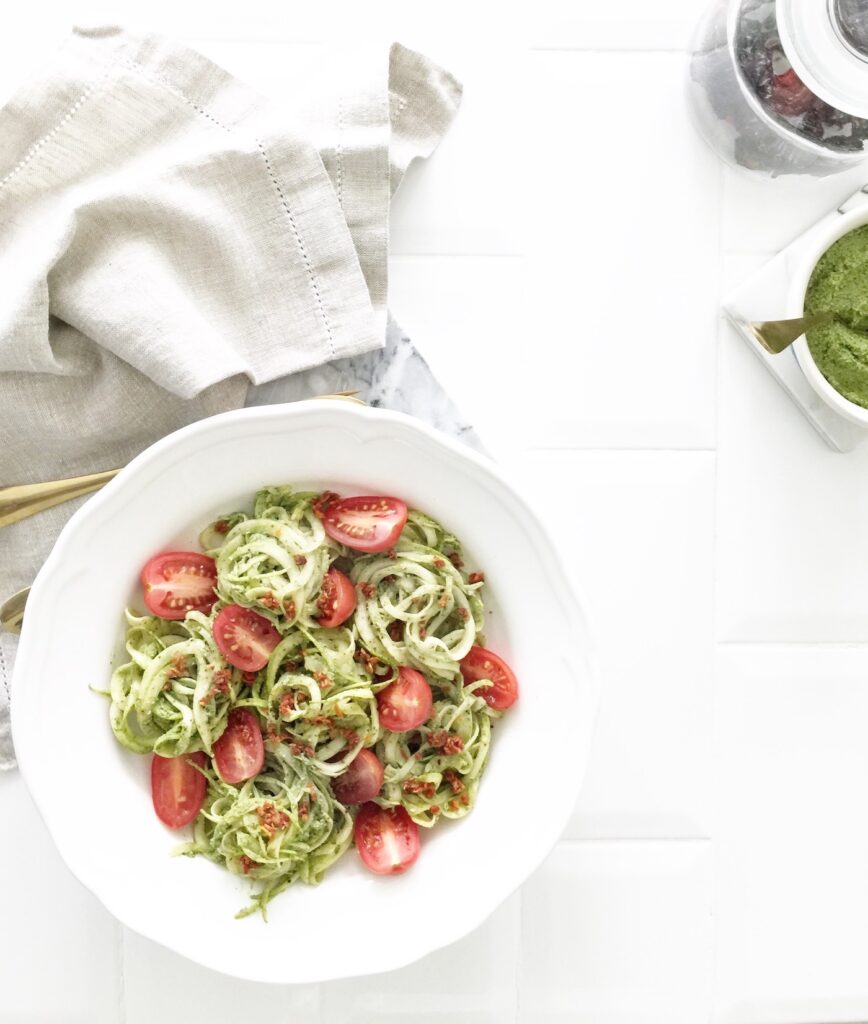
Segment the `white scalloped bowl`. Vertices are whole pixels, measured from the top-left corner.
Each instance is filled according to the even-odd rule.
[[[22,774],[63,858],[73,872],[123,924],[193,960],[227,974],[263,982],[310,982],[387,971],[412,961],[472,931],[538,867],[563,830],[576,802],[588,755],[597,695],[586,618],[564,573],[561,560],[540,523],[493,464],[407,416],[323,400],[230,412],[180,430],[145,451],[72,517],[36,580],[29,601],[14,676],[13,734]],[[121,647],[122,609],[136,595],[137,573],[150,554],[172,543],[193,544],[200,526],[227,508],[244,507],[260,485],[284,482],[355,492],[395,493],[447,523],[466,544],[474,565],[487,572],[488,642],[514,666],[521,684],[520,700],[496,728],[492,754],[473,814],[423,833],[422,855],[408,874],[384,879],[366,872],[352,848],[317,887],[296,885],[272,902],[267,924],[258,915],[236,921],[234,913],[248,902],[249,884],[204,859],[169,856],[180,839],[155,819],[149,794],[149,758],[130,754],[116,743],[108,726],[107,701],[88,687],[104,688]]]

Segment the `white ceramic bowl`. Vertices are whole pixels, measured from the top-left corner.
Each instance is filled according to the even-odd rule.
[[[560,835],[574,806],[586,764],[597,696],[586,621],[556,551],[539,522],[492,463],[408,417],[330,400],[226,413],[185,428],[148,449],[72,517],[32,588],[14,676],[13,734],[21,770],[59,850],[74,874],[127,926],[199,963],[231,975],[266,982],[308,982],[379,972],[408,963],[474,929],[537,867]],[[422,857],[408,874],[383,879],[366,872],[351,849],[318,887],[294,886],[271,903],[267,925],[257,915],[238,921],[233,914],[248,902],[248,884],[205,860],[169,856],[180,839],[155,819],[148,787],[149,758],[128,753],[116,743],[109,728],[107,701],[88,689],[105,687],[121,648],[122,608],[136,598],[138,569],[153,552],[172,544],[194,544],[200,526],[224,511],[246,505],[260,485],[285,482],[357,492],[393,492],[444,521],[464,540],[474,565],[487,572],[488,642],[514,666],[520,681],[521,699],[496,728],[491,760],[472,815],[424,832]]]
[[[792,270],[788,295],[788,316],[795,318],[803,315],[805,295],[811,275],[818,261],[834,242],[856,228],[868,223],[868,208],[861,208],[839,216],[824,232],[818,235],[813,244]],[[818,368],[811,354],[806,337],[802,335],[793,345],[797,360],[808,381],[820,397],[831,407],[847,419],[868,428],[868,409],[848,400],[833,387]]]

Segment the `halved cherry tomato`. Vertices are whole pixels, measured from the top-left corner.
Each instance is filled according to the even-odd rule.
[[[230,664],[246,672],[255,672],[266,665],[270,655],[281,639],[280,634],[268,620],[250,609],[237,605],[226,605],[216,616],[213,626],[213,636],[219,650]]]
[[[215,560],[198,552],[174,551],[158,555],[150,559],[141,571],[141,582],[146,606],[153,615],[166,619],[182,620],[188,611],[195,610],[207,615],[218,598],[214,590],[217,580]]]
[[[372,800],[379,794],[384,778],[384,767],[374,753],[367,749],[362,749],[343,773],[332,781],[332,788],[336,798],[345,805],[357,804]]]
[[[226,729],[214,745],[214,764],[222,779],[228,783],[237,784],[258,774],[262,768],[264,761],[264,747],[261,729],[255,714],[249,708],[234,708],[229,715]]]
[[[412,668],[400,667],[398,679],[377,694],[378,709],[381,723],[385,729],[394,732],[402,732],[416,728],[425,722],[431,715],[433,704],[433,698],[430,686],[422,674]]]
[[[490,679],[492,685],[473,691],[480,696],[493,708],[503,710],[512,706],[518,698],[518,684],[515,674],[499,656],[484,648],[477,646],[473,646],[466,657],[461,661],[460,666],[465,685],[484,679]]]
[[[350,579],[338,569],[332,568],[324,576],[320,596],[317,601],[318,612],[317,617],[319,625],[324,628],[334,628],[342,624],[354,611],[356,604],[356,598],[355,589]]]
[[[151,784],[153,805],[158,818],[171,829],[184,827],[195,819],[204,801],[207,785],[206,779],[193,764],[203,767],[207,764],[207,758],[203,751],[171,758],[154,755],[151,766]]]
[[[322,520],[325,531],[331,538],[355,550],[371,553],[387,550],[396,543],[407,520],[408,509],[406,504],[398,498],[379,496],[359,496],[344,498],[326,493],[315,505],[315,510]]]
[[[419,828],[402,806],[383,808],[374,803],[364,803],[358,812],[354,824],[355,843],[361,858],[367,868],[378,875],[399,874],[407,870],[417,860],[420,850]]]

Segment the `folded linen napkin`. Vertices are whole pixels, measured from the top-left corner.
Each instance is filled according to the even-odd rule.
[[[0,485],[55,479],[121,466],[154,440],[196,419],[243,405],[261,385],[335,360],[337,368],[386,344],[388,203],[411,159],[429,154],[456,112],[462,90],[452,76],[412,51],[394,44],[388,54],[342,53],[296,107],[293,122],[201,55],[156,36],[136,37],[115,28],[76,31],[54,65],[0,111]],[[0,530],[2,597],[28,585],[77,502],[71,502]],[[14,766],[8,727],[9,680],[15,641],[0,633],[0,768]]]

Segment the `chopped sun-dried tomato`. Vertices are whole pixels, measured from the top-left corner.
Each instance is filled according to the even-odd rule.
[[[280,603],[274,592],[267,592],[259,598],[259,602],[262,606],[271,610],[278,610],[280,607]]]
[[[485,581],[485,576],[483,572],[474,572],[469,574],[468,580],[470,584],[481,583]]]
[[[279,831],[286,829],[290,822],[289,815],[277,809],[272,801],[264,801],[256,810],[262,832],[270,839]]]
[[[441,749],[447,754],[457,753],[463,751],[464,747],[463,740],[458,736],[449,732],[445,728],[428,733],[427,742],[432,748]]]
[[[457,613],[460,618],[466,622],[469,618],[469,611],[465,608],[461,607],[457,609]]]
[[[299,568],[305,565],[307,561],[306,555],[298,554],[294,556],[295,563]]]
[[[405,793],[412,794],[418,794],[429,800],[434,797],[436,790],[436,784],[432,781],[425,781],[418,779],[409,778],[403,782],[402,788]]]
[[[332,504],[341,497],[336,493],[331,491],[324,491],[313,500],[312,505],[312,510],[317,517],[323,518]]]
[[[242,855],[240,859],[241,866],[244,873],[246,875],[254,868],[258,866],[256,862],[246,855]]]
[[[376,588],[370,583],[366,581],[362,581],[357,585],[359,590],[365,598],[370,599],[376,595]]]
[[[214,523],[213,529],[218,533],[225,534],[229,529],[229,523],[225,520],[219,520]]]
[[[448,556],[450,560],[455,568],[460,569],[463,567],[464,563],[459,553],[455,551]]]
[[[284,610],[286,617],[291,619],[295,619],[297,614],[297,607],[295,601],[291,599],[285,601]]]
[[[449,785],[454,795],[464,791],[464,784],[457,772],[451,769],[446,769],[443,774],[445,780]]]
[[[435,557],[433,560],[434,567],[439,569],[445,567],[445,561],[439,557]]]

